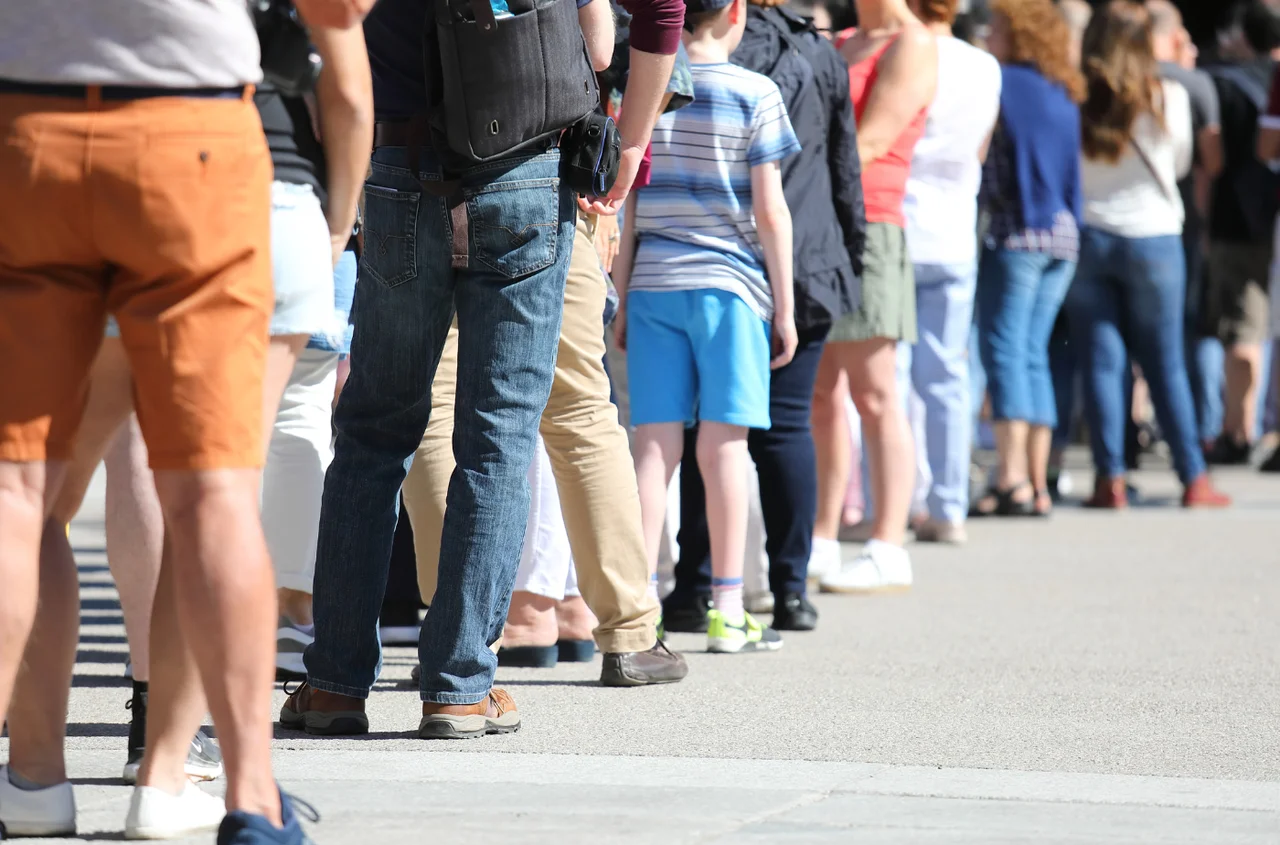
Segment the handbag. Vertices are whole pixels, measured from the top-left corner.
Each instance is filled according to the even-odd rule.
[[[471,164],[495,160],[551,140],[598,109],[600,100],[597,82],[578,20],[576,0],[510,0],[510,15],[496,16],[489,0],[434,0],[424,25],[423,49],[429,105],[428,118],[435,138],[456,157]]]

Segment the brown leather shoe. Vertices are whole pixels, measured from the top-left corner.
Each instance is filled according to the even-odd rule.
[[[461,739],[476,738],[491,734],[504,734],[517,732],[521,725],[520,716],[513,699],[505,690],[494,688],[480,703],[464,705],[450,705],[423,701],[423,717],[420,723],[419,736],[424,739]]]
[[[1125,480],[1123,476],[1111,478],[1099,475],[1095,481],[1095,489],[1093,495],[1083,503],[1083,507],[1095,509],[1123,509],[1128,507],[1128,499]]]
[[[687,675],[688,667],[683,657],[670,651],[660,639],[650,650],[639,652],[605,653],[601,674],[601,685],[613,687],[628,687],[679,682]]]
[[[1230,506],[1232,502],[1230,497],[1216,488],[1207,473],[1203,473],[1185,487],[1182,502],[1183,508],[1221,508]]]
[[[282,727],[295,730],[303,730],[312,735],[355,735],[366,734],[370,726],[364,710],[366,701],[357,698],[316,690],[305,683],[292,692],[281,709],[279,722]]]

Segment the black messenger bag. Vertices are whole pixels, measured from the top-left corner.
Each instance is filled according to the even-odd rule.
[[[433,12],[426,17],[423,47],[428,96],[433,99],[428,114],[434,139],[467,164],[489,161],[548,140],[600,108],[598,86],[578,20],[576,0],[509,0],[511,16],[496,17],[488,0],[432,0]]]

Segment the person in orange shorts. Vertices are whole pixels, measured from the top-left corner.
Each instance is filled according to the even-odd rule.
[[[262,387],[273,295],[269,252],[270,162],[251,92],[261,75],[257,37],[246,5],[104,1],[69,24],[58,0],[0,7],[0,228],[0,350],[12,372],[0,385],[0,680],[0,720],[8,719],[11,738],[9,764],[0,769],[0,830],[9,836],[74,834],[75,804],[62,753],[63,729],[50,725],[47,712],[65,713],[77,640],[78,607],[75,563],[62,528],[46,529],[46,513],[66,474],[107,314],[115,315],[133,375],[136,406],[166,524],[168,549],[152,621],[154,653],[171,652],[152,676],[150,736],[127,831],[133,837],[179,834],[191,787],[183,773],[190,738],[203,715],[203,688],[223,745],[228,781],[219,845],[301,844],[306,837],[271,775],[269,718],[276,616],[274,581],[258,515],[258,473],[262,463]],[[298,0],[299,11],[315,24],[349,28],[369,8],[372,0]],[[41,541],[59,550],[40,563]]]

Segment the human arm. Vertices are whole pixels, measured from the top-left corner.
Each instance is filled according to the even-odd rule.
[[[1258,159],[1265,163],[1280,159],[1280,69],[1273,73],[1266,113],[1260,117],[1256,151]]]
[[[634,181],[650,139],[654,123],[659,115],[680,42],[685,10],[684,0],[622,0],[622,5],[632,16],[630,31],[629,75],[621,106],[618,127],[622,149],[617,181],[606,197],[579,201],[584,211],[612,216],[622,207]]]
[[[339,29],[347,29],[357,26],[373,6],[376,0],[295,0],[295,6],[305,21],[312,27],[327,27]]]
[[[773,299],[773,357],[770,364],[771,369],[778,369],[791,361],[798,344],[794,316],[793,242],[792,221],[783,190],[779,161],[771,161],[751,167],[752,206],[758,234],[765,257],[765,263]]]
[[[860,159],[864,167],[884,156],[921,111],[931,104],[936,91],[938,63],[936,37],[923,27],[913,26],[907,28],[884,54],[877,67],[878,75],[858,126],[858,148]]]
[[[370,67],[362,30],[356,26],[345,30],[313,26],[311,33],[313,43],[323,62],[316,92],[319,109],[320,136],[325,152],[328,200],[326,213],[335,265],[351,235],[372,149],[374,112]]]
[[[619,298],[619,307],[614,321],[615,341],[621,351],[626,351],[627,302],[630,277],[634,266],[637,244],[635,225],[637,206],[637,197],[633,192],[625,202],[625,212],[620,243],[613,264],[612,279]]]
[[[613,12],[609,0],[590,0],[578,8],[578,18],[584,37],[593,69],[598,73],[607,70],[612,62],[615,36],[615,24]]]
[[[866,236],[866,224],[856,123],[850,97],[847,70],[833,48],[829,48],[834,62],[828,106],[830,114],[828,129],[828,161],[834,207],[843,237],[844,245],[856,274],[861,275],[863,254]]]

